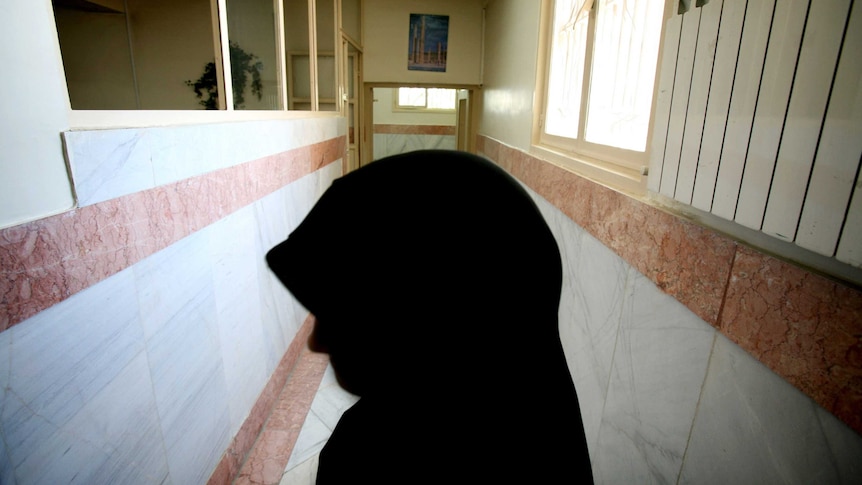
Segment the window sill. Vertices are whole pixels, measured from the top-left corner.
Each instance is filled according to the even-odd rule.
[[[615,190],[640,198],[644,197],[647,193],[647,174],[635,169],[610,162],[593,159],[568,153],[545,146],[534,144],[530,148],[530,153],[538,158],[570,171],[578,175]]]

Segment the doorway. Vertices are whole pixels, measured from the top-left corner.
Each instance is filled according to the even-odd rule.
[[[364,86],[365,119],[360,164],[365,165],[383,157],[423,149],[444,149],[472,151],[475,128],[472,122],[474,86],[405,85],[390,83],[369,83]]]
[[[343,91],[340,94],[340,111],[347,119],[348,142],[347,153],[347,159],[345,160],[344,173],[352,171],[361,166],[363,137],[359,135],[363,132],[363,119],[364,101],[357,91],[362,84],[362,49],[349,37],[345,35],[342,38],[342,58],[344,63],[339,72],[344,77],[340,80],[339,85]]]

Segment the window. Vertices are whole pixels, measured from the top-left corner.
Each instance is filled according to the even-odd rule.
[[[398,95],[396,101],[396,109],[403,110],[455,111],[457,100],[457,90],[453,89],[435,88],[419,88],[403,87],[398,89]]]
[[[55,19],[72,110],[86,117],[88,111],[165,110],[220,110],[281,111],[289,109],[312,110],[333,110],[338,108],[336,100],[335,12],[341,0],[120,0],[52,0]],[[305,93],[303,101],[294,103],[294,92]]]
[[[665,5],[665,0],[557,0],[550,2],[547,36],[548,40],[547,73],[544,86],[545,100],[544,110],[539,123],[538,143],[591,159],[610,162],[638,170],[647,164],[647,147],[658,56]]]

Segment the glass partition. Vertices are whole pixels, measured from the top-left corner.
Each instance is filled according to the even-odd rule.
[[[318,100],[320,111],[336,111],[338,107],[336,102],[337,90],[337,78],[335,53],[336,39],[335,4],[336,0],[314,0],[316,4],[317,58]],[[337,42],[340,48],[340,35]]]
[[[110,3],[79,0],[53,0],[54,14],[72,108],[76,110],[187,110],[216,108],[215,95],[218,85],[215,73],[212,19],[210,0],[131,0]]]
[[[278,57],[274,4],[272,0],[226,0],[231,74],[234,104],[235,110],[281,110],[279,98],[279,75],[280,65]]]

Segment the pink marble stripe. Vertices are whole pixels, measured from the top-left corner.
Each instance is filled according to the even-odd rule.
[[[704,320],[716,326],[723,295],[737,244],[701,227],[685,221],[598,184],[594,183],[567,170],[506,146],[498,144],[495,150],[502,166],[560,209],[575,222],[616,252],[665,291],[683,303]],[[486,139],[485,146],[498,143]]]
[[[207,485],[228,485],[234,483],[259,483],[278,484],[310,407],[328,363],[328,356],[311,352],[308,348],[308,339],[314,326],[314,317],[309,315],[292,342],[242,426],[209,479]]]
[[[234,482],[235,485],[274,485],[280,483],[287,465],[329,361],[327,354],[315,353],[305,347],[280,396],[273,407],[272,412]]]
[[[737,252],[720,322],[721,332],[856,430],[862,432],[862,292],[853,289],[741,245]]]
[[[477,139],[477,150],[520,179],[669,294],[857,431],[862,433],[862,291],[827,279],[749,248],[726,237],[600,185],[485,136]]]
[[[345,156],[346,141],[343,136],[285,152],[257,160],[67,212],[63,214],[0,230],[0,332],[71,296],[274,191]]]
[[[454,126],[444,125],[405,125],[383,124],[374,124],[374,134],[405,134],[428,135],[456,135],[456,130]]]

